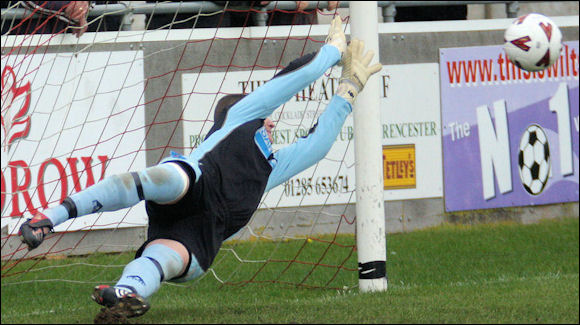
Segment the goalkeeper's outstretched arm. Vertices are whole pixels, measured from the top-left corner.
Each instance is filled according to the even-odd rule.
[[[331,67],[340,62],[346,49],[346,38],[342,29],[342,24],[341,19],[338,15],[332,22],[325,44],[320,50],[315,57],[305,64],[287,73],[280,73],[272,79],[245,97],[233,106],[230,110],[226,124],[238,124],[258,118],[266,118],[272,114],[276,108],[290,100],[293,96],[319,78]]]
[[[266,191],[280,184],[324,158],[332,146],[347,117],[352,111],[355,99],[366,83],[371,75],[380,71],[382,67],[380,63],[369,66],[374,54],[371,50],[364,54],[364,42],[354,39],[349,45],[343,60],[343,68],[337,92],[319,119],[317,124],[311,129],[308,136],[300,139],[295,143],[280,150],[274,154],[277,161],[269,178]]]

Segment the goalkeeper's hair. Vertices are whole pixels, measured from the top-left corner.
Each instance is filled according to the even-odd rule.
[[[243,94],[230,94],[221,98],[218,102],[215,109],[214,114],[214,123],[215,127],[220,128],[223,124],[228,111],[234,105],[239,101],[247,95]]]

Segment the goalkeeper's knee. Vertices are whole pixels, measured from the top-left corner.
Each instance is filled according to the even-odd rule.
[[[150,259],[156,266],[161,276],[161,281],[170,280],[182,274],[188,261],[184,261],[180,254],[173,249],[163,244],[155,244],[149,245],[143,252],[141,256]]]
[[[170,204],[175,203],[181,199],[186,193],[189,187],[189,176],[181,166],[176,163],[167,163],[148,168],[138,173],[133,175],[141,199],[149,200],[159,204]]]

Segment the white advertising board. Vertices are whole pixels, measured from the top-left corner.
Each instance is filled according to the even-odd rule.
[[[120,51],[116,52],[65,53],[41,53],[29,55],[7,55],[2,57],[2,228],[7,225],[10,233],[17,231],[23,217],[30,217],[37,209],[58,204],[67,196],[97,182],[104,177],[145,167],[144,86],[143,51]],[[140,226],[147,225],[147,220],[141,203],[138,207],[107,213],[97,213],[80,218],[71,219],[57,227],[54,231],[67,231]]]
[[[383,125],[383,149],[384,153],[390,146],[414,146],[414,166],[408,167],[394,163],[384,168],[385,178],[398,179],[410,179],[415,176],[415,185],[409,185],[404,188],[389,190],[385,190],[385,200],[398,200],[442,197],[443,192],[442,179],[441,118],[439,80],[439,66],[435,63],[392,65],[383,67],[383,78],[384,92],[381,101],[381,106]]]
[[[439,84],[438,64],[385,65],[379,78],[382,85],[381,103],[383,131],[383,143],[384,147],[414,144],[414,165],[407,166],[385,163],[386,174],[396,178],[401,176],[401,168],[405,167],[407,179],[410,170],[417,183],[411,187],[391,189],[386,187],[384,200],[396,200],[442,196]],[[265,194],[260,207],[267,208],[351,203],[355,202],[354,135],[352,113],[347,119],[332,149],[322,161],[292,178],[287,182]],[[227,94],[249,93],[274,76],[275,70],[198,73],[183,73],[182,78],[184,114],[184,147],[195,148],[203,139],[213,124],[213,110],[219,99]],[[274,151],[295,142],[299,136],[305,136],[322,113],[337,87],[341,71],[340,67],[334,67],[319,79],[276,110],[271,117],[276,123],[273,142]],[[189,154],[192,150],[186,150],[185,155]]]

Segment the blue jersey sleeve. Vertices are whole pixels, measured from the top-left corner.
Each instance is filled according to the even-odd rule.
[[[285,147],[274,153],[274,157],[277,161],[271,173],[266,187],[266,191],[286,181],[293,176],[308,168],[324,158],[334,143],[347,117],[352,110],[351,104],[343,98],[335,95],[331,100],[326,109],[319,118],[317,125],[312,133],[289,146]]]
[[[234,105],[228,113],[225,125],[238,125],[248,121],[260,118],[266,118],[272,114],[276,108],[290,100],[293,96],[323,75],[328,69],[340,61],[341,55],[339,51],[335,46],[325,44],[311,62],[291,72],[273,79],[261,86]]]
[[[228,112],[223,126],[213,133],[192,152],[186,160],[191,165],[195,172],[197,181],[202,172],[198,164],[199,160],[208,152],[212,150],[219,142],[237,127],[245,123],[256,119],[265,118],[271,115],[276,108],[289,100],[297,93],[316,80],[325,73],[325,71],[340,61],[341,55],[339,51],[335,46],[329,45],[324,45],[317,54],[310,62],[299,68],[281,76],[274,78],[251,93],[243,98],[231,107]],[[183,160],[183,158],[174,157],[170,157],[163,160],[164,161]]]

